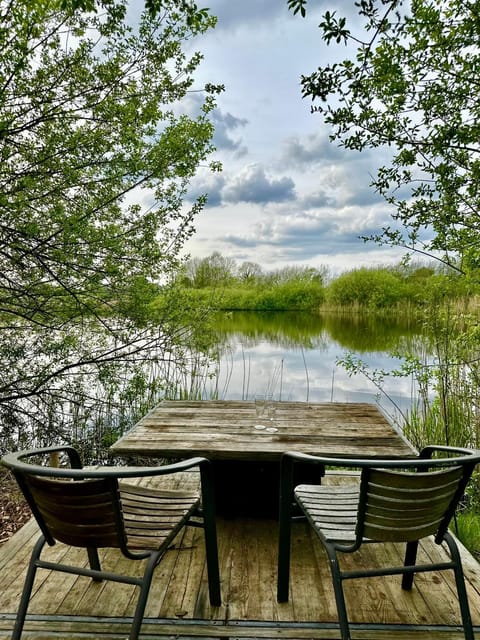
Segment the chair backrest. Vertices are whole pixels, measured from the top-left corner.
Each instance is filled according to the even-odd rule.
[[[35,517],[48,543],[52,545],[56,540],[76,547],[116,547],[124,549],[126,545],[118,488],[117,478],[101,478],[78,480],[41,476],[24,473],[20,477],[16,474]]]
[[[471,474],[471,469],[463,465],[424,472],[413,472],[379,469],[369,467],[362,469],[362,473],[357,530],[357,538],[364,537],[380,541],[404,542],[413,541],[432,534],[436,536],[436,541],[441,542]]]

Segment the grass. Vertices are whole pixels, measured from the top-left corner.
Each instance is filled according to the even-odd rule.
[[[458,512],[454,523],[452,523],[452,529],[455,534],[475,558],[480,562],[480,518],[478,512],[471,510],[467,510]]]

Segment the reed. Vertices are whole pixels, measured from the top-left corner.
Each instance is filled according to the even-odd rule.
[[[109,459],[109,446],[163,398],[176,399],[218,397],[218,363],[214,353],[207,354],[185,349],[174,354],[152,355],[151,361],[134,364],[130,367],[111,364],[101,371],[95,370],[86,371],[71,380],[67,378],[58,386],[56,394],[49,394],[45,399],[39,398],[34,411],[24,411],[20,422],[17,414],[10,419],[4,414],[0,424],[0,455],[8,451],[62,443],[72,444],[76,447],[87,464],[101,463]]]

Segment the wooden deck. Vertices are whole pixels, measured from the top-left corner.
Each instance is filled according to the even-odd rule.
[[[188,529],[168,552],[156,572],[146,612],[142,640],[202,638],[279,638],[331,640],[339,637],[328,565],[321,546],[304,523],[295,525],[293,541],[291,596],[289,603],[277,604],[276,599],[276,559],[277,525],[274,519],[219,518],[218,526],[223,605],[212,609],[208,602],[202,532],[196,529]],[[401,591],[399,577],[373,578],[346,583],[346,593],[353,636],[357,640],[457,640],[463,639],[452,574],[418,574],[412,592]],[[38,640],[68,639],[123,640],[128,636],[129,625],[137,592],[135,587],[109,583],[93,583],[87,578],[40,571],[36,582],[23,637]],[[35,522],[31,521],[0,549],[0,640],[9,639],[31,549],[38,532]],[[480,637],[480,566],[465,550],[463,555],[469,597],[476,634]],[[391,557],[401,563],[402,551],[400,545],[389,545],[376,557],[372,546],[348,558],[348,563],[373,564]],[[105,567],[129,571],[142,564],[125,560],[118,551],[101,553]],[[49,556],[86,564],[86,553],[58,545],[48,550]],[[445,552],[430,541],[420,549],[423,557],[436,557]],[[182,483],[195,482],[195,477],[185,474]],[[329,481],[340,482],[343,477],[331,475]]]

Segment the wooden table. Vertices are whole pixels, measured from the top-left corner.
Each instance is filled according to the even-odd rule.
[[[151,411],[110,448],[114,455],[165,458],[185,458],[198,455],[207,457],[215,463],[218,507],[223,511],[230,509],[232,513],[257,512],[264,516],[269,504],[274,514],[277,504],[278,478],[279,463],[282,453],[288,450],[320,455],[366,458],[393,458],[410,457],[415,454],[414,448],[388,421],[375,405],[364,403],[321,403],[277,402],[274,423],[261,422],[268,428],[259,430],[254,401],[164,401]],[[318,482],[320,479],[316,468],[308,465],[299,470],[298,482]]]

